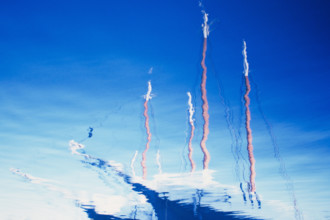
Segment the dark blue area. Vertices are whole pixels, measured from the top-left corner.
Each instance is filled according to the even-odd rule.
[[[95,211],[94,207],[90,206],[82,206],[82,207],[88,215],[88,216],[90,219],[99,220],[122,220],[127,219],[127,220],[130,218],[121,218],[110,215],[104,214],[99,214]]]
[[[93,135],[93,133],[92,133],[94,129],[91,127],[89,127],[88,139],[89,137],[90,139]]]
[[[93,77],[82,71],[73,77],[72,72],[66,65],[88,61],[92,67],[94,60],[106,60],[116,58],[123,58],[152,65],[156,64],[166,66],[175,72],[184,69],[176,76],[186,80],[194,70],[195,59],[200,53],[198,47],[202,34],[200,25],[202,21],[198,2],[175,1],[157,2],[148,0],[136,2],[132,1],[99,1],[95,4],[88,1],[38,1],[29,2],[4,0],[0,9],[0,82],[6,82],[6,80],[32,82],[37,84],[52,85],[57,83],[61,85],[68,80],[89,80],[100,75],[102,71],[93,71]],[[214,51],[213,56],[218,70],[224,73],[222,83],[227,87],[226,94],[232,94],[230,88],[238,88],[234,83],[242,71],[242,62],[241,51],[243,38],[247,41],[249,61],[252,75],[256,75],[256,79],[261,91],[267,91],[266,97],[271,97],[272,104],[265,109],[266,114],[283,121],[292,121],[307,128],[311,127],[330,128],[327,124],[330,94],[327,92],[329,77],[328,65],[330,60],[329,51],[330,2],[321,0],[309,1],[286,1],[282,0],[269,2],[258,0],[250,2],[236,0],[230,1],[209,0],[204,2],[205,10],[209,13],[211,33],[209,39],[209,48]],[[38,74],[38,66],[52,66]],[[233,100],[233,96],[228,96],[228,100]],[[276,106],[287,106],[280,109]],[[279,101],[275,97],[282,97]],[[304,108],[297,108],[300,104]]]

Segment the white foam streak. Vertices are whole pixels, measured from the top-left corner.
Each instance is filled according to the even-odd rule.
[[[203,18],[204,22],[202,25],[204,38],[207,38],[209,35],[209,25],[207,24],[208,22],[208,14],[203,10],[202,9],[203,16],[204,14]]]
[[[189,110],[188,108],[189,114],[189,121],[192,126],[194,122],[193,116],[194,112],[194,108],[192,104],[192,97],[190,92],[187,92],[188,98],[188,102]]]
[[[152,88],[151,81],[148,81],[148,91],[146,95],[144,95],[144,98],[148,101],[152,98],[151,94]]]
[[[131,166],[132,176],[135,177],[136,176],[134,166],[135,161],[138,154],[138,151],[136,151],[131,161],[130,168]]]
[[[49,182],[48,180],[40,178],[35,177],[26,173],[25,173],[18,169],[10,168],[10,171],[13,173],[23,177],[28,180],[34,183],[40,184],[42,183]]]
[[[159,171],[159,174],[162,174],[162,169],[160,161],[160,150],[158,149],[156,156],[156,160]]]
[[[247,60],[247,50],[246,43],[247,42],[243,41],[243,49],[242,53],[244,58],[244,75],[247,76],[248,76],[249,70],[249,64]]]
[[[80,150],[86,147],[82,144],[80,144],[74,141],[75,140],[70,140],[69,143],[70,149],[72,154],[74,154],[82,156],[88,156],[87,154],[83,154],[77,151],[78,150]]]

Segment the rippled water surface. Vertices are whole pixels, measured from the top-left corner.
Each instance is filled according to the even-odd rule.
[[[0,12],[0,131],[0,176],[0,219],[267,219],[330,219],[330,191],[328,186],[330,173],[329,129],[328,52],[329,4],[324,2],[277,2],[207,1],[200,2],[174,1],[159,2],[103,1],[93,3],[84,1],[50,3],[42,1],[20,3],[10,2],[3,3]]]

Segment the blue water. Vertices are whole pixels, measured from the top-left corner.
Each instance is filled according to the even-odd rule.
[[[5,2],[0,9],[0,193],[0,219],[242,219],[330,219],[330,196],[329,183],[330,169],[329,94],[328,90],[329,72],[329,3],[318,1],[311,2],[291,1],[222,2],[210,0],[200,4],[181,1],[151,2],[101,1],[96,4],[86,1],[60,2],[55,3],[39,1],[21,3]],[[200,146],[204,125],[200,84],[203,70],[201,65],[203,46],[203,9],[209,14],[210,34],[207,40],[206,64],[207,68],[207,98],[209,103],[210,131],[206,145],[210,155],[209,169],[203,170],[203,153]],[[255,192],[251,191],[250,171],[245,124],[243,46],[243,39],[247,44],[247,55],[251,85],[250,103],[253,152],[255,159]],[[150,147],[146,153],[146,179],[141,164],[147,141],[144,111],[144,104],[149,80],[152,85],[151,98],[148,103],[148,113],[151,138]],[[193,120],[196,129],[192,141],[192,159],[197,167],[192,173],[188,148],[190,129],[187,91],[191,93],[194,110]]]

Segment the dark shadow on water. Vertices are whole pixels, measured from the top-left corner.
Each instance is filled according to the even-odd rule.
[[[181,203],[180,204],[180,200],[168,200],[164,193],[159,193],[155,191],[150,189],[143,185],[139,183],[132,182],[131,177],[124,173],[118,170],[114,167],[105,161],[101,159],[97,158],[86,158],[86,160],[82,160],[83,163],[96,167],[100,168],[106,172],[113,172],[122,177],[124,181],[128,184],[132,186],[132,190],[140,194],[144,195],[149,203],[153,208],[157,218],[161,220],[192,219],[201,219],[205,220],[210,219],[230,220],[237,219],[256,219],[258,218],[253,218],[241,216],[236,216],[242,213],[238,212],[234,212],[218,211],[210,207],[197,204]],[[109,215],[105,215],[97,214],[94,208],[90,207],[82,207],[87,213],[91,219],[127,219],[125,218],[120,218]]]
[[[89,218],[95,220],[130,220],[130,218],[121,218],[117,217],[107,214],[98,214],[93,206],[81,206],[82,210],[83,208],[86,213],[87,213],[88,217]]]

